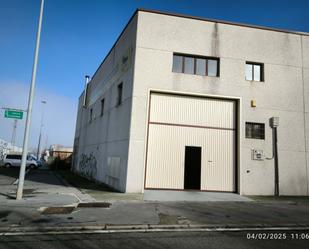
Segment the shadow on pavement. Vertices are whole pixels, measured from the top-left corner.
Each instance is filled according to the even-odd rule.
[[[18,168],[16,167],[12,168],[0,167],[0,176],[5,176],[13,178],[17,178],[19,175],[19,166]]]
[[[15,196],[3,193],[0,193],[0,197],[1,196],[7,197],[6,198],[11,200],[15,199]]]
[[[98,201],[102,201],[106,199],[128,200],[135,199],[139,200],[142,198],[121,193],[112,189],[105,184],[97,183],[74,173],[67,169],[51,169],[44,167],[45,168],[32,169],[26,174],[25,179],[23,194],[25,198],[37,197],[37,195],[41,193],[37,191],[44,189],[43,192],[49,192],[53,193],[56,191],[66,192],[66,188],[73,187],[77,189],[77,193],[81,193],[82,199],[84,201],[88,198],[96,199]],[[17,185],[13,184],[19,176],[19,168],[16,167],[12,168],[1,167],[0,170],[0,197],[5,198],[5,200],[14,200],[16,197],[16,193]],[[72,190],[73,196],[75,196],[74,191]],[[59,186],[61,190],[56,190]]]
[[[36,183],[40,183],[50,185],[66,186],[66,182],[75,187],[81,189],[86,189],[91,190],[113,192],[117,192],[106,185],[89,180],[74,173],[69,170],[60,170],[42,169],[32,169],[26,174],[25,179],[25,185],[32,185]],[[19,167],[10,168],[0,167],[0,185],[4,186],[5,185],[11,185],[19,176]]]
[[[33,169],[31,169],[27,174],[26,172],[25,178],[26,184],[30,182],[34,182],[46,184],[51,185],[64,185],[62,181],[57,177],[49,170]],[[19,167],[9,168],[1,167],[0,170],[0,185],[12,185],[15,180],[19,178],[19,172],[20,168]]]
[[[58,174],[69,184],[79,189],[83,189],[108,192],[116,193],[120,193],[120,192],[111,188],[105,184],[103,183],[98,183],[93,180],[86,179],[86,178],[76,174],[73,172],[69,170],[56,170],[58,171],[54,171]]]

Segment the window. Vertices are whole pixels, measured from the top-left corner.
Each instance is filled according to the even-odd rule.
[[[246,80],[251,81],[264,81],[264,70],[263,65],[262,63],[246,62],[246,66],[245,75]]]
[[[19,155],[11,154],[9,155],[8,156],[7,154],[6,159],[18,160],[21,160],[22,156],[23,155]]]
[[[12,155],[8,155],[7,154],[6,159],[14,159],[14,156]]]
[[[172,71],[175,72],[182,73],[183,58],[182,56],[174,55],[173,60],[173,67]]]
[[[199,75],[206,75],[206,60],[204,59],[197,58],[196,61],[196,74]]]
[[[105,99],[103,98],[101,101],[101,111],[100,115],[103,116],[104,110]]]
[[[194,58],[190,57],[184,57],[184,73],[189,74],[194,74]]]
[[[93,109],[91,107],[90,112],[89,124],[90,122],[91,124],[93,117]]]
[[[259,139],[265,139],[265,125],[264,123],[260,123],[246,122],[246,138]]]
[[[117,88],[117,106],[121,105],[122,101],[123,86],[123,83],[120,83]]]
[[[208,68],[207,72],[208,71],[207,75],[210,76],[217,76],[218,72],[217,74],[217,60],[210,59],[206,61],[208,62],[207,70]]]
[[[172,71],[178,73],[193,74],[205,76],[210,76],[219,77],[219,59],[217,58],[206,57],[194,56],[190,56],[177,54],[173,54],[173,64]]]

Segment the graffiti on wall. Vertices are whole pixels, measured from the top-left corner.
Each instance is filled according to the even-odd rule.
[[[97,161],[95,157],[91,152],[89,155],[83,154],[81,155],[81,159],[79,163],[79,169],[81,174],[88,178],[93,179],[96,177],[97,173]]]

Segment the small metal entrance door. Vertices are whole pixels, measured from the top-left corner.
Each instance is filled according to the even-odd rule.
[[[185,149],[185,162],[184,183],[184,189],[191,189],[200,190],[201,186],[201,147],[186,146]]]

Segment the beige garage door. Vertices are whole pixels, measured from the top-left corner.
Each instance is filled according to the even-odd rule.
[[[236,101],[218,99],[156,93],[152,93],[150,99],[150,114],[148,128],[148,135],[145,188],[148,189],[189,189],[215,191],[226,191],[231,192],[235,191],[235,162],[236,146],[235,142],[236,136]]]

